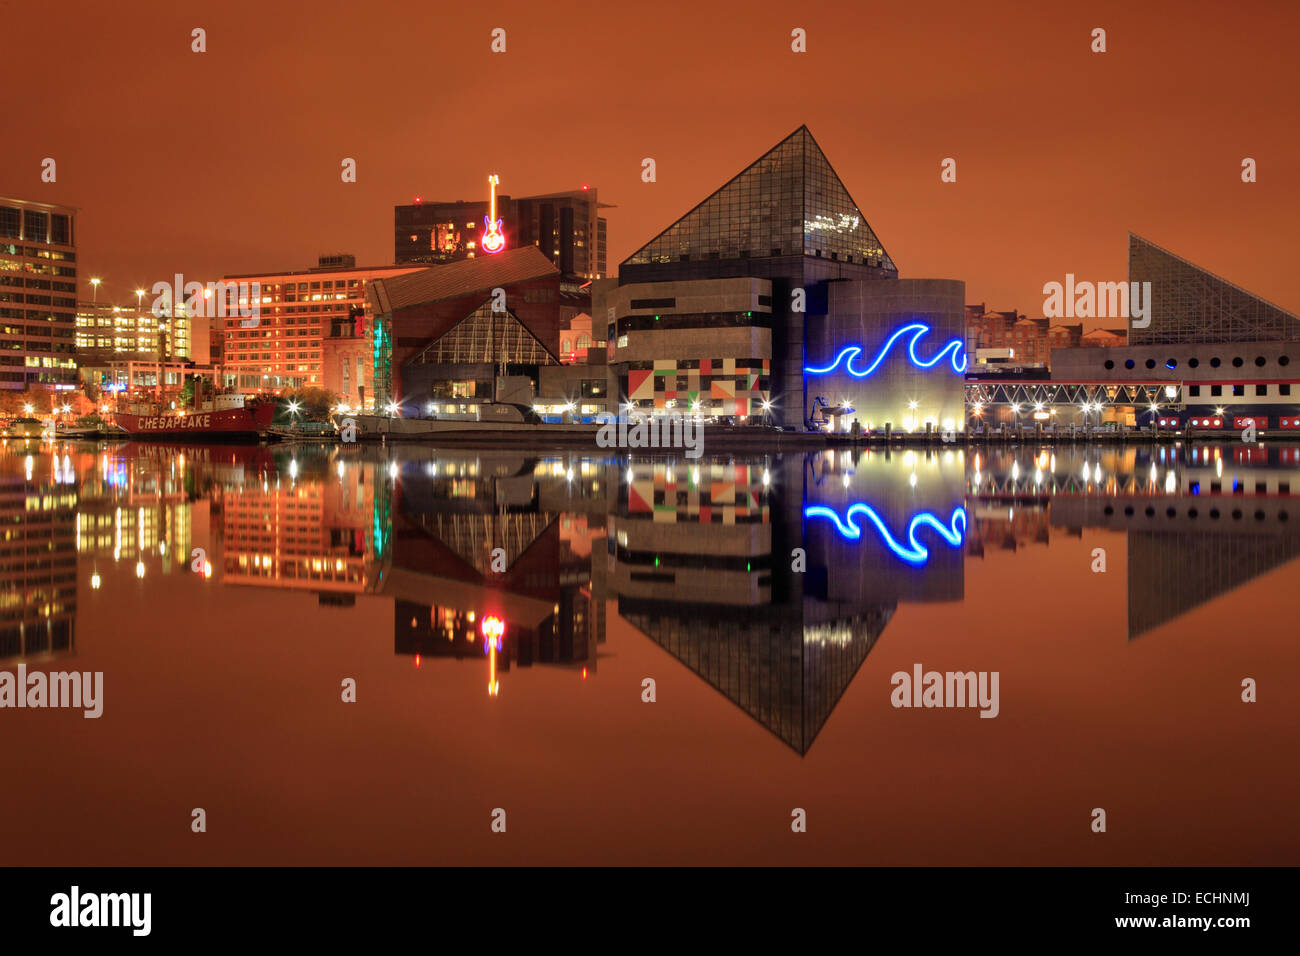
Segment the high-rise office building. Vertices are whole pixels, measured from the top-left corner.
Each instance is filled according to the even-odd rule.
[[[0,387],[19,390],[38,385],[70,390],[76,387],[77,374],[75,356],[77,273],[75,245],[75,208],[17,199],[0,198]]]
[[[580,190],[517,198],[502,194],[496,196],[496,216],[501,219],[506,249],[535,245],[566,279],[596,279],[606,276],[606,220],[597,211],[611,207],[598,201],[596,188],[585,187]],[[395,262],[435,265],[488,254],[482,246],[490,204],[488,197],[481,200],[415,203],[395,207]]]
[[[187,317],[182,303],[160,315],[155,315],[146,304],[136,303],[126,305],[82,301],[77,303],[76,320],[76,345],[78,354],[108,352],[136,357],[149,356],[206,362],[208,350],[206,320]]]

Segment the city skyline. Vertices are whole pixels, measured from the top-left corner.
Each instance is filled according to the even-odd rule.
[[[1284,308],[1300,303],[1300,280],[1291,269],[1285,217],[1300,196],[1294,175],[1297,133],[1272,119],[1268,106],[1299,77],[1286,52],[1297,34],[1296,14],[1256,5],[1227,23],[1207,4],[1183,9],[1179,21],[1107,4],[1083,17],[1051,11],[1035,19],[1013,18],[1010,6],[969,12],[951,4],[928,24],[923,47],[904,15],[886,11],[803,12],[765,3],[690,23],[597,8],[571,36],[589,42],[589,55],[573,78],[553,74],[554,35],[540,12],[509,4],[485,14],[372,12],[361,22],[342,3],[323,3],[308,26],[288,12],[259,9],[256,32],[238,5],[196,14],[145,3],[128,13],[77,9],[9,14],[16,36],[55,30],[70,42],[81,70],[57,72],[11,106],[13,126],[42,131],[0,157],[0,193],[79,208],[79,299],[91,299],[90,277],[104,280],[97,294],[113,302],[178,271],[206,277],[300,268],[323,252],[351,252],[359,262],[389,263],[393,207],[414,200],[475,199],[491,171],[514,196],[598,186],[609,203],[609,271],[778,139],[805,122],[816,134],[906,277],[956,276],[968,282],[968,299],[1037,316],[1042,284],[1066,273],[1121,280],[1129,230],[1177,250]],[[123,71],[97,36],[127,27],[153,55]],[[645,92],[646,70],[705,61],[713,92],[698,98],[699,68],[654,72],[654,97]],[[968,42],[972,19],[1006,45],[995,51]],[[16,49],[17,65],[31,76],[38,45]],[[1214,73],[1197,70],[1207,36],[1214,37]],[[1097,25],[1107,30],[1108,52],[1091,53],[1089,34]],[[442,75],[426,41],[431,31],[448,52]],[[317,97],[306,83],[314,71],[338,78]],[[545,100],[525,81],[541,69],[552,79]],[[1247,156],[1258,162],[1259,182],[1242,183],[1239,164]],[[207,52],[190,52],[190,29],[207,29]],[[790,51],[790,29],[806,29],[808,53]],[[940,162],[956,158],[957,182],[940,182]],[[490,31],[507,30],[507,52],[492,54]],[[289,55],[283,40],[300,32],[313,42]],[[340,162],[357,160],[357,183],[341,182]],[[657,182],[640,181],[644,157],[656,159]],[[57,161],[57,182],[41,182],[41,161]],[[239,102],[256,102],[260,120],[244,121]],[[863,93],[862,55],[879,87]],[[580,123],[566,120],[583,103],[592,114]],[[950,66],[917,71],[914,64],[934,59]],[[422,99],[422,83],[447,94]],[[636,34],[635,51],[617,41]]]

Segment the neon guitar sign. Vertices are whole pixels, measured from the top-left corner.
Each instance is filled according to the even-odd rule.
[[[496,217],[496,205],[495,192],[496,186],[499,182],[499,176],[493,174],[488,177],[490,188],[490,214],[484,218],[486,232],[481,241],[481,247],[486,253],[493,254],[500,252],[505,246],[505,238],[501,230],[502,219]]]

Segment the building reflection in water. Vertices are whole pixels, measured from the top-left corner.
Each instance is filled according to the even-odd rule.
[[[1049,547],[1054,534],[1078,539],[1086,530],[1126,532],[1128,638],[1138,637],[1296,557],[1300,447],[1231,443],[1157,447],[1134,445],[851,451],[698,459],[599,457],[577,453],[508,454],[344,446],[158,446],[13,442],[0,445],[4,579],[0,659],[9,662],[73,652],[79,580],[111,602],[113,586],[138,578],[147,586],[192,569],[199,548],[215,571],[212,585],[315,592],[321,605],[351,605],[361,594],[392,601],[393,651],[420,668],[455,659],[476,662],[489,693],[505,693],[522,668],[568,668],[578,680],[597,676],[606,640],[608,607],[800,754],[806,754],[900,605],[964,600],[964,562],[1000,550]]]
[[[976,516],[974,541],[1012,548],[1049,540],[1051,528],[1077,538],[1085,528],[1124,532],[1127,540],[1127,637],[1134,639],[1300,556],[1300,499],[1300,447],[1198,442],[1190,446],[1069,447],[1052,450],[1004,450],[984,455],[968,478]]]
[[[955,454],[829,453],[698,464],[652,461],[626,464],[610,526],[610,587],[621,615],[800,754],[806,753],[901,602],[960,600],[962,591],[961,539],[929,550],[922,568],[903,560],[889,544],[921,514],[932,510],[949,515],[962,510],[961,461]],[[822,519],[827,515],[849,516],[867,507],[894,536],[846,533],[844,521]]]
[[[65,456],[42,451],[40,441],[5,441],[0,449],[0,621],[0,665],[66,656],[75,652],[75,623],[77,604],[77,516],[78,492],[72,462]]]
[[[604,641],[603,610],[593,603],[593,538],[603,537],[603,499],[599,465],[589,461],[542,460],[536,457],[422,456],[416,451],[388,465],[393,485],[393,560],[383,591],[394,598],[394,651],[417,659],[483,657],[496,673],[537,664],[573,668],[585,678],[597,670],[597,646]],[[505,628],[495,643],[482,633],[484,620],[499,619]]]
[[[319,595],[321,604],[351,604],[357,594],[375,590],[384,572],[390,513],[390,483],[376,464],[348,466],[330,447],[308,445],[275,450],[274,468],[263,470],[233,487],[218,488],[210,501],[223,544],[223,567],[225,583],[312,591]]]
[[[91,564],[93,588],[112,565],[134,568],[135,577],[144,579],[189,570],[191,549],[194,544],[194,514],[189,503],[197,493],[188,480],[194,473],[195,461],[204,459],[208,449],[130,444],[96,452],[73,452],[80,462],[80,498],[76,518],[77,554]],[[206,538],[207,522],[202,521],[202,532]]]

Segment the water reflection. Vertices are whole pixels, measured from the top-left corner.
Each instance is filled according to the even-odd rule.
[[[175,575],[198,573],[224,594],[235,627],[248,589],[311,592],[326,616],[364,596],[390,601],[393,655],[413,667],[478,666],[488,695],[505,694],[531,668],[567,669],[581,680],[596,678],[609,653],[610,615],[616,615],[801,755],[807,753],[901,605],[964,603],[966,569],[996,552],[1028,553],[1093,529],[1127,534],[1127,637],[1137,638],[1297,557],[1294,487],[1300,487],[1300,447],[1239,445],[1001,448],[994,450],[868,451],[684,460],[555,454],[455,453],[413,448],[84,445],[17,442],[0,447],[5,559],[0,664],[74,654],[79,584],[105,596],[99,613],[111,613],[114,588],[164,589]]]
[[[1129,639],[1136,638],[1266,573],[1300,555],[1300,537],[1295,528],[1297,501],[1293,487],[1300,491],[1300,447],[1236,443],[1094,451],[1073,448],[1044,450],[1035,455],[1006,451],[976,458],[967,491],[978,501],[970,550],[981,555],[985,546],[1015,549],[1029,542],[1048,543],[1051,527],[1078,538],[1085,528],[1124,532],[1127,540],[1127,615]]]

